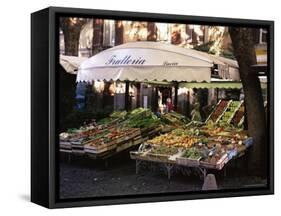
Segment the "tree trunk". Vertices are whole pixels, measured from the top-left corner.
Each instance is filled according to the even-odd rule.
[[[65,55],[76,56],[78,56],[79,43],[80,33],[83,26],[87,21],[85,20],[87,19],[69,18],[61,18],[60,21],[60,25],[64,35],[65,51]]]
[[[69,127],[73,127],[73,122],[69,121],[69,115],[73,114],[75,104],[76,86],[76,75],[67,73],[61,66],[59,70],[60,74],[59,82],[60,82],[59,88],[60,86],[59,92],[60,98],[59,102],[60,112],[60,129],[63,130],[67,129]],[[62,30],[64,35],[65,51],[65,55],[74,56],[78,56],[79,47],[79,43],[80,33],[83,26],[87,21],[86,19],[70,18],[60,18],[60,27]]]
[[[116,21],[115,24],[115,46],[122,44],[123,44],[123,38],[124,28],[122,22],[123,21]]]
[[[93,38],[92,51],[92,55],[94,55],[102,51],[103,41],[103,20],[101,19],[94,19],[93,24]]]
[[[154,22],[148,22],[147,25],[147,41],[156,41],[157,39],[157,28]]]
[[[256,174],[264,176],[266,175],[266,169],[267,155],[266,130],[265,113],[260,82],[256,73],[252,71],[251,65],[256,64],[256,60],[254,38],[253,29],[249,28],[240,28],[230,27],[229,31],[231,38],[235,56],[238,62],[239,66],[240,75],[244,91],[245,97],[245,106],[247,111],[248,129],[250,136],[252,136],[254,140],[254,144],[252,148],[250,153],[249,168]]]

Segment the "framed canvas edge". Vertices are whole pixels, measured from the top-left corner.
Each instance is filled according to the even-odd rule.
[[[142,203],[153,202],[173,201],[186,200],[233,197],[264,195],[270,195],[274,194],[274,21],[270,20],[255,20],[231,18],[194,16],[165,14],[147,13],[119,11],[73,8],[53,7],[49,7],[49,47],[50,51],[49,62],[49,92],[50,90],[49,107],[50,142],[49,151],[49,208],[79,207],[88,206],[122,204]],[[153,19],[161,20],[180,21],[188,20],[189,21],[204,23],[223,24],[225,25],[234,24],[241,26],[262,26],[270,28],[269,46],[270,52],[268,53],[269,57],[269,64],[270,90],[270,108],[269,116],[270,122],[269,129],[270,133],[269,140],[269,179],[269,183],[267,188],[258,189],[254,190],[226,192],[222,191],[210,191],[198,194],[170,195],[159,196],[147,195],[141,197],[137,195],[132,198],[120,198],[92,200],[64,201],[60,201],[57,199],[56,188],[56,175],[55,171],[57,162],[56,159],[57,151],[56,153],[55,138],[56,134],[55,129],[56,93],[55,88],[56,78],[55,73],[57,61],[56,44],[56,26],[55,17],[62,14],[83,15],[89,16],[93,15],[100,16],[108,16],[129,18],[133,17],[138,19],[141,18],[145,19],[148,16]]]

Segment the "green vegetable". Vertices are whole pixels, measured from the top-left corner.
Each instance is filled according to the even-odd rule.
[[[198,159],[202,157],[202,154],[197,148],[193,147],[189,149],[188,149],[184,152],[183,157],[189,158],[192,159]]]

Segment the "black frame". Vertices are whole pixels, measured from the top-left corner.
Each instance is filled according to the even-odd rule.
[[[31,157],[31,201],[49,208],[55,208],[81,206],[100,205],[164,201],[227,197],[242,196],[274,194],[274,22],[272,21],[208,17],[160,14],[132,12],[99,10],[55,7],[50,7],[36,12],[31,15]],[[208,191],[145,195],[134,195],[97,198],[92,199],[88,198],[60,200],[58,197],[58,150],[58,145],[54,145],[58,140],[58,112],[56,112],[58,105],[57,101],[58,77],[56,72],[59,66],[58,27],[58,16],[96,17],[100,18],[130,20],[140,20],[149,21],[186,23],[210,25],[217,25],[247,27],[262,27],[268,29],[268,83],[269,107],[268,118],[270,123],[268,129],[269,148],[268,155],[268,187],[248,189]]]

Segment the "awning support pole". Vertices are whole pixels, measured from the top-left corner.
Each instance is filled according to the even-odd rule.
[[[179,83],[175,82],[175,88],[174,86],[175,90],[174,103],[174,110],[177,111],[178,97],[178,84]]]
[[[159,106],[158,101],[158,95],[159,97],[158,93],[158,89],[159,91],[158,87],[155,87],[154,91],[155,90],[154,102],[153,107],[154,105],[153,111],[156,112],[158,111],[158,104]]]
[[[129,81],[125,81],[125,110],[128,111],[129,111]]]
[[[137,82],[136,85],[137,90],[136,97],[136,106],[137,108],[140,107],[140,98],[141,100],[140,95],[141,97],[140,90],[140,83]]]
[[[190,90],[188,90],[187,93],[187,115],[186,115],[189,119],[190,115]]]

